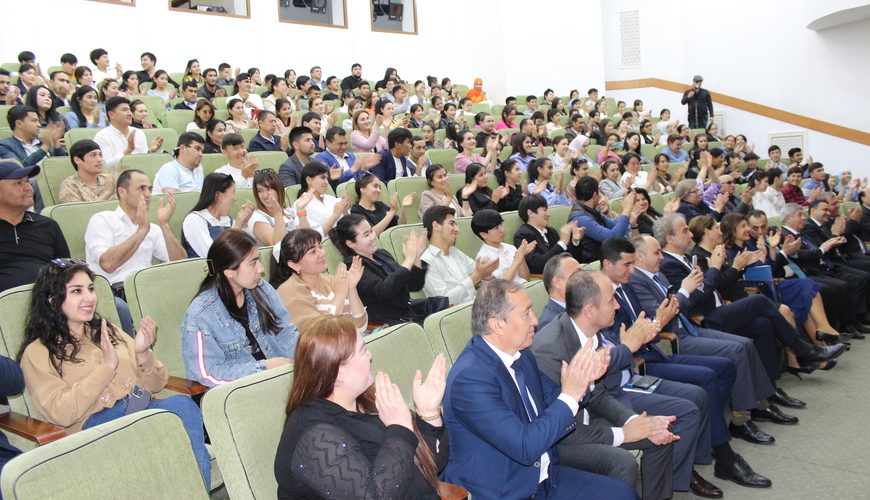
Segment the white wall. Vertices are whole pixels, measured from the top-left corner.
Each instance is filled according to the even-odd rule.
[[[281,73],[289,67],[304,75],[312,65],[320,65],[325,75],[347,76],[354,62],[361,62],[365,79],[380,80],[387,66],[396,67],[403,78],[413,81],[431,75],[470,85],[477,76],[483,79],[490,99],[501,104],[507,94],[541,93],[549,85],[561,96],[573,88],[603,87],[604,69],[601,42],[599,0],[541,0],[531,7],[522,0],[487,1],[483,0],[417,0],[417,20],[419,36],[371,32],[370,1],[347,0],[348,29],[327,28],[278,22],[278,0],[251,0],[251,20],[167,10],[167,0],[141,0],[133,7],[81,0],[28,0],[27,11],[40,13],[40,35],[35,35],[31,24],[15,21],[13,16],[0,16],[0,61],[13,62],[20,50],[32,50],[43,67],[59,64],[59,56],[67,51],[77,55],[81,64],[88,64],[87,54],[96,47],[106,48],[113,64],[118,61],[127,69],[139,69],[139,55],[146,50],[156,53],[159,67],[171,72],[183,71],[187,59],[198,57],[204,69],[225,62],[242,68],[259,67],[262,74]],[[582,22],[588,49],[580,64],[566,53],[557,54],[553,44],[539,45],[528,33],[528,15],[533,11]]]
[[[635,0],[605,0],[603,4],[604,56],[606,80],[613,81],[647,78],[657,78],[689,84],[694,74],[703,74],[705,87],[716,92],[801,115],[865,131],[869,130],[867,119],[870,103],[866,97],[866,82],[870,76],[870,21],[862,21],[816,32],[805,28],[815,17],[823,13],[815,0],[764,1],[735,0],[727,4],[708,2],[685,3],[673,0],[651,2]],[[852,166],[870,176],[870,166],[854,160],[867,157],[870,147],[809,131],[809,149],[815,151],[813,158],[826,164],[829,170]],[[640,10],[643,59],[641,69],[619,69],[617,13],[626,10]],[[795,130],[800,128],[729,108],[729,131],[759,137],[770,131]],[[679,95],[670,92],[640,89],[609,93],[625,100],[640,98],[657,110],[668,106],[685,119],[685,106],[679,106]],[[838,8],[850,3],[840,0],[833,4]],[[723,109],[723,105],[714,103],[714,108]]]

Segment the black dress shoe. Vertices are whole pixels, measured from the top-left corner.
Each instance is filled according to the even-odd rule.
[[[714,499],[723,498],[723,491],[705,479],[697,472],[693,470],[690,483],[690,491],[694,494],[701,497]]]
[[[741,456],[737,453],[737,459],[732,463],[724,463],[720,460],[716,462],[714,469],[714,475],[718,478],[732,481],[742,486],[758,488],[766,488],[772,486],[771,480],[755,472]]]
[[[767,398],[770,403],[773,403],[790,408],[800,409],[806,407],[806,403],[798,399],[791,397],[781,388],[776,388],[775,393]]]
[[[842,343],[846,340],[839,335],[831,334],[821,331],[816,331],[816,338],[818,341],[825,342],[829,345],[834,345]]]
[[[783,425],[791,425],[796,424],[800,421],[797,417],[785,414],[777,407],[771,404],[768,408],[763,410],[757,409],[751,409],[751,420],[765,422],[765,421]]]
[[[870,332],[869,330],[860,325],[852,324],[846,326],[845,331],[851,334],[853,339],[862,340],[865,338],[865,334]]]
[[[827,346],[826,347],[813,345],[810,348],[810,352],[806,353],[802,356],[796,356],[799,365],[803,367],[811,365],[814,363],[819,363],[827,361],[837,357],[845,351],[846,345]]]
[[[729,424],[729,431],[733,437],[743,439],[748,442],[755,444],[767,445],[772,444],[776,441],[774,437],[759,430],[755,423],[750,420],[742,425]]]

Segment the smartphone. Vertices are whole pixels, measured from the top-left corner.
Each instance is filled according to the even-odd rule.
[[[697,267],[697,255],[693,255],[692,258],[692,267],[693,269]]]
[[[649,375],[645,375],[636,381],[632,383],[633,387],[640,389],[648,389],[660,379],[654,376]]]

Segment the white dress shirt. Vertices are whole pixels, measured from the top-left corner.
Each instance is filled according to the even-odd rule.
[[[318,231],[323,236],[325,236],[322,226],[333,213],[335,205],[339,202],[339,198],[324,193],[322,201],[315,196],[305,207],[304,212],[305,212],[311,229]],[[299,216],[294,213],[293,223],[295,227],[300,227]]]
[[[131,257],[117,268],[114,272],[110,273],[102,269],[99,263],[102,255],[111,248],[123,243],[136,233],[138,228],[120,206],[113,211],[107,211],[99,212],[91,217],[85,233],[85,241],[86,259],[91,270],[95,273],[105,277],[112,284],[122,282],[129,273],[152,266],[152,257],[166,263],[170,260],[163,233],[159,226],[152,223],[147,235]]]
[[[487,344],[496,354],[505,366],[516,386],[519,393],[520,388],[516,378],[515,372],[512,367],[513,363],[521,357],[522,353],[518,351],[515,355],[510,355],[500,350],[484,338],[484,340]],[[549,476],[549,472],[550,458],[547,452],[542,454],[540,461],[540,470],[539,483],[545,481]],[[578,403],[570,396],[562,392],[558,398],[567,405],[575,416],[579,408]],[[528,397],[536,413],[541,414],[531,394],[527,389]],[[529,419],[532,420],[532,415]]]
[[[128,127],[126,135],[118,129],[110,124],[96,134],[94,140],[100,146],[107,169],[111,168],[117,164],[125,154],[124,153],[128,146],[128,139],[130,135],[134,135],[134,148],[131,154],[145,154],[149,153],[149,149],[146,137],[142,130],[132,127]]]
[[[501,243],[499,248],[484,243],[477,254],[477,258],[486,258],[490,260],[499,259],[499,267],[491,275],[500,280],[511,266],[517,250],[515,246],[505,243]],[[523,278],[517,272],[513,280],[516,283],[522,284],[528,281]]]
[[[475,283],[471,281],[471,275],[475,269],[475,261],[455,247],[450,247],[448,256],[438,248],[430,244],[421,256],[421,260],[426,261],[429,266],[425,279],[423,291],[427,297],[436,296],[447,296],[450,304],[456,305],[473,300],[476,295]]]
[[[196,212],[191,212],[186,215],[183,221],[182,228],[183,234],[187,242],[196,254],[202,257],[206,257],[213,242],[213,239],[208,229],[208,225],[225,227],[223,228],[227,229],[231,228],[234,222],[232,218],[228,216],[223,216],[218,220],[206,209]]]

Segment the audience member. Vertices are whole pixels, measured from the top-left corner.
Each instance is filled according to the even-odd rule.
[[[163,100],[167,110],[171,110],[171,101],[177,96],[179,87],[176,85],[172,88],[167,87],[170,85],[168,74],[165,70],[157,70],[154,75],[151,88],[147,90],[146,95],[159,97]]]
[[[639,498],[634,486],[622,481],[560,465],[555,443],[571,432],[576,432],[579,404],[588,402],[591,383],[605,373],[609,349],[593,354],[593,342],[573,356],[569,365],[561,367],[561,390],[538,369],[534,354],[529,349],[537,320],[532,310],[532,301],[520,285],[504,280],[497,280],[482,287],[472,309],[472,337],[450,370],[444,397],[444,421],[451,436],[451,457],[441,477],[446,481],[463,486],[477,499],[524,498],[535,496],[554,499],[570,498],[607,499]],[[480,422],[497,422],[499,425],[479,425]],[[473,482],[463,479],[474,476]]]
[[[109,99],[106,104],[106,112],[109,122],[108,126],[95,134],[94,140],[99,146],[103,153],[107,168],[111,170],[117,167],[122,158],[127,155],[134,154],[154,153],[160,151],[164,141],[162,136],[156,137],[149,145],[145,136],[144,132],[132,126],[133,115],[130,105],[130,101],[123,97],[116,96]]]
[[[4,356],[0,356],[0,397],[6,398],[17,396],[22,393],[25,387],[24,375],[20,367],[14,360]],[[8,439],[4,433],[0,433],[0,473],[7,462],[23,452],[10,444]]]
[[[186,132],[180,136],[175,151],[175,159],[171,162],[164,164],[155,176],[152,194],[183,192],[200,192],[203,184],[203,170],[201,164],[204,146],[204,140],[200,135],[194,132]]]
[[[64,129],[64,131],[69,131],[69,126],[65,120],[57,111],[58,106],[57,101],[53,99],[51,90],[47,87],[43,85],[34,85],[27,93],[25,97],[25,105],[29,106],[36,110],[40,127],[44,127],[58,122]]]
[[[531,278],[525,258],[535,247],[537,243],[523,241],[519,248],[504,242],[505,234],[502,216],[496,210],[484,209],[475,213],[472,219],[471,228],[475,235],[481,239],[483,243],[475,259],[482,261],[488,261],[499,260],[499,266],[492,272],[492,276],[497,279],[504,279],[521,284],[526,282]]]
[[[536,194],[530,194],[522,199],[518,208],[518,214],[523,223],[514,234],[514,246],[519,248],[525,240],[526,244],[537,243],[526,257],[526,261],[531,274],[542,274],[546,262],[554,256],[569,250],[573,253],[578,252],[584,231],[572,222],[566,223],[557,230],[548,225],[550,215],[546,201],[543,196]]]
[[[520,165],[514,160],[509,159],[501,163],[494,173],[497,182],[502,192],[501,196],[497,203],[499,212],[508,212],[517,210],[522,199],[527,194],[526,187],[522,185],[522,171]]]
[[[542,195],[547,202],[548,206],[568,206],[571,204],[564,192],[563,187],[565,180],[565,174],[561,175],[557,185],[553,185],[550,181],[554,174],[554,169],[552,160],[546,156],[535,160],[530,165],[528,169],[529,182],[528,189],[530,193]]]
[[[285,187],[300,184],[302,180],[301,174],[304,166],[311,161],[311,157],[315,151],[313,134],[311,129],[304,126],[300,126],[292,129],[288,135],[289,142],[294,153],[280,165],[279,172],[280,176]]]
[[[685,162],[689,162],[690,159],[688,153],[682,148],[683,142],[683,138],[677,134],[672,134],[667,137],[667,147],[661,151],[668,157],[668,158],[671,163]]]
[[[412,232],[404,239],[402,246],[403,263],[400,265],[387,250],[377,248],[377,237],[368,221],[361,215],[351,214],[340,219],[329,233],[330,238],[345,258],[344,265],[352,265],[355,257],[361,258],[364,271],[356,288],[369,316],[369,321],[391,325],[412,321],[422,324],[428,314],[436,311],[429,311],[425,306],[427,299],[410,300],[410,292],[423,290],[428,264],[420,259],[426,248],[426,231]],[[424,307],[415,307],[422,303]]]
[[[198,293],[189,306],[182,327],[182,349],[187,377],[208,386],[216,386],[251,374],[292,363],[297,342],[298,332],[275,289],[259,276],[265,271],[260,263],[258,244],[254,238],[242,231],[231,229],[222,233],[216,238],[207,255],[209,272],[202,282]]]
[[[99,144],[91,140],[83,139],[76,142],[70,150],[70,157],[75,173],[62,181],[58,193],[59,203],[66,203],[102,201],[116,199],[115,184],[115,167],[110,168],[108,173],[103,173],[103,158]]]
[[[196,106],[198,101],[197,92],[198,94],[198,86],[196,81],[190,79],[183,82],[181,93],[182,101],[176,104],[173,109],[180,110],[196,110]]]
[[[146,104],[140,100],[135,100],[130,103],[130,108],[133,115],[131,126],[140,129],[147,129],[156,128],[148,119],[148,115],[149,111]]]
[[[21,163],[13,159],[2,159],[0,163],[0,292],[36,281],[40,269],[55,258],[70,258],[70,253],[66,242],[57,221],[27,210],[34,205],[34,189],[27,179],[33,179],[40,171],[40,167],[36,165],[22,167]]]
[[[144,408],[163,409],[176,414],[185,426],[207,491],[211,486],[209,453],[206,448],[202,416],[194,401],[185,394],[152,400],[150,395],[163,390],[169,380],[169,372],[150,349],[156,338],[157,323],[149,317],[144,318],[136,335],[132,338],[96,314],[97,302],[93,281],[94,273],[78,259],[55,259],[40,274],[35,284],[30,313],[24,328],[24,338],[18,356],[32,403],[48,422],[65,428],[68,435],[123,417],[137,398],[143,398]]]
[[[387,144],[388,149],[384,149],[377,152],[379,159],[378,163],[369,168],[369,172],[377,176],[382,182],[386,183],[396,178],[409,177],[413,177],[415,173],[416,169],[407,157],[411,150],[412,134],[407,128],[397,128],[389,132]]]
[[[780,190],[786,203],[792,203],[797,204],[803,207],[808,207],[810,202],[814,201],[823,190],[823,186],[816,186],[809,194],[809,199],[804,194],[800,187],[800,183],[803,177],[803,170],[798,166],[793,166],[788,169],[787,176],[787,182]]]
[[[824,165],[820,163],[813,163],[808,165],[806,171],[808,175],[809,179],[803,186],[801,189],[804,196],[809,199],[814,190],[826,191],[828,187],[828,176],[824,170]]]
[[[407,221],[406,213],[408,208],[412,206],[416,198],[416,193],[412,192],[404,197],[401,202],[401,211],[399,211],[399,198],[398,193],[393,193],[389,198],[389,205],[379,200],[384,186],[376,175],[366,172],[356,179],[354,186],[356,194],[356,202],[351,208],[350,212],[364,217],[370,224],[375,235],[379,236],[384,230],[397,225],[404,225]]]
[[[262,245],[268,246],[279,245],[285,235],[296,228],[294,221],[294,213],[287,205],[284,188],[277,173],[271,169],[262,169],[254,171],[253,184],[254,199],[257,209],[252,215],[245,229],[249,233],[253,235]],[[307,220],[303,219],[299,222],[303,228],[308,227]]]
[[[362,337],[354,328],[352,321],[345,317],[328,316],[314,319],[299,340],[298,355],[294,361],[294,383],[287,400],[286,423],[278,447],[275,466],[279,498],[340,496],[346,498],[389,497],[399,499],[438,499],[438,473],[445,467],[449,451],[448,442],[439,411],[447,372],[443,354],[437,357],[424,382],[415,379],[413,394],[417,414],[410,412],[397,385],[391,383],[388,375],[379,372],[376,382],[370,371],[371,354],[367,351]],[[345,458],[338,463],[331,462],[337,452]]]
[[[577,200],[573,205],[568,220],[574,222],[582,233],[582,239],[579,243],[578,252],[572,252],[580,263],[589,263],[600,259],[600,252],[601,244],[610,237],[628,237],[629,233],[636,234],[638,229],[638,224],[637,220],[641,213],[640,208],[636,206],[636,194],[633,190],[625,196],[621,208],[621,214],[617,221],[603,215],[597,208],[601,195],[598,188],[598,182],[593,178],[589,176],[579,179],[574,189]]]
[[[226,90],[218,84],[218,72],[213,68],[208,68],[203,73],[204,82],[197,92],[197,97],[202,97],[211,100],[217,97],[227,97]]]
[[[498,146],[498,138],[494,135],[489,137],[486,142],[485,146],[486,158],[473,151],[478,146],[473,132],[469,130],[465,129],[457,133],[450,133],[452,129],[448,129],[448,137],[453,137],[458,153],[454,161],[454,167],[455,173],[459,174],[464,173],[469,164],[474,163],[478,163],[486,166],[487,172],[496,170],[498,163],[498,156],[496,153]]]
[[[193,131],[197,129],[203,130],[207,128],[207,122],[214,118],[215,112],[214,106],[208,99],[198,99],[194,111],[194,120],[187,124],[185,131]]]
[[[294,223],[297,227],[305,227],[303,218],[307,218],[308,226],[325,236],[339,218],[348,213],[349,205],[349,195],[345,194],[341,199],[326,193],[329,188],[328,169],[325,164],[317,161],[312,161],[304,166],[300,174],[301,180],[297,199],[294,203],[295,216]]]
[[[768,218],[775,217],[779,217],[786,204],[784,197],[780,190],[783,188],[784,182],[782,176],[782,172],[777,168],[773,168],[766,171],[760,170],[748,178],[748,189],[754,189],[755,193],[752,198],[752,204],[755,209],[763,211]]]
[[[439,164],[433,164],[427,168],[426,174],[426,178],[429,188],[421,194],[418,214],[421,220],[428,209],[433,206],[445,206],[453,208],[455,217],[471,216],[471,211],[470,206],[467,201],[462,204],[452,191],[448,174],[445,168]]]
[[[341,88],[344,90],[351,90],[359,88],[362,83],[366,81],[362,79],[361,73],[362,71],[362,66],[358,63],[353,63],[351,70],[351,74],[344,78],[341,82]]]
[[[229,216],[230,210],[236,201],[235,184],[231,175],[214,172],[205,177],[198,202],[185,217],[182,226],[183,244],[189,258],[206,257],[215,238],[224,231],[231,228],[241,230],[245,228],[255,209],[254,205],[248,200],[241,206],[235,220]]]
[[[255,84],[248,73],[240,73],[236,78],[232,94],[227,100],[238,99],[243,103],[246,119],[252,119],[254,110],[264,110],[262,98],[253,92]]]

